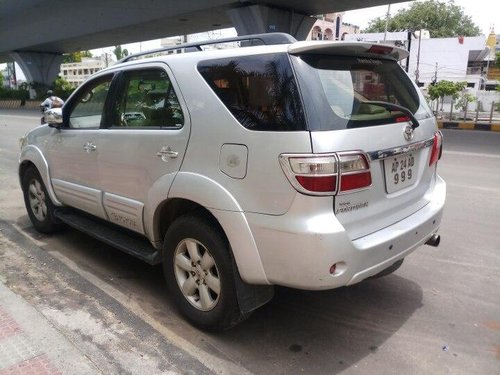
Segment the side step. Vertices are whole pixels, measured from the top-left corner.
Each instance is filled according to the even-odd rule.
[[[124,252],[140,259],[148,263],[153,265],[161,263],[161,257],[159,251],[154,248],[145,237],[107,222],[72,209],[64,208],[57,208],[54,213],[57,218],[68,225]]]

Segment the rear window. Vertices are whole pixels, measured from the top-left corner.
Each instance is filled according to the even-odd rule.
[[[407,75],[395,61],[360,57],[320,55],[305,55],[292,58],[297,70],[311,130],[331,130],[381,125],[392,123],[405,118],[405,114],[395,109],[389,109],[374,102],[392,103],[407,108],[418,118],[430,117],[431,113]]]
[[[247,129],[259,131],[297,131],[306,129],[303,109],[299,97],[298,89],[287,54],[249,56],[211,60],[198,64],[198,70],[218,97],[238,121]]]

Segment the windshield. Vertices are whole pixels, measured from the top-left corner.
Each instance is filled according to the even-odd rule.
[[[407,115],[402,111],[398,110],[397,106],[405,107],[418,119],[430,117],[432,115],[424,99],[401,68],[396,61],[361,57],[357,57],[322,55],[305,55],[292,57],[298,76],[311,130],[331,130],[381,125],[393,123],[407,120]],[[380,102],[396,104],[398,106],[381,105]]]

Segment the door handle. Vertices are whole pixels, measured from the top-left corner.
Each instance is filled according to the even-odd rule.
[[[178,154],[178,152],[174,151],[169,146],[165,147],[161,147],[163,148],[158,152],[156,154],[157,156],[162,158],[163,161],[167,161],[167,158],[177,158]]]
[[[91,142],[87,142],[83,147],[84,150],[88,153],[92,152],[90,151],[95,151],[97,148],[97,146]]]

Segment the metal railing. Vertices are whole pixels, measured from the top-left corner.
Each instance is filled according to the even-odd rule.
[[[456,108],[454,103],[447,104],[446,107],[438,105],[438,109],[432,108],[435,114],[437,119],[445,121],[467,121],[477,123],[500,123],[500,102],[495,102],[495,101],[484,103],[480,100],[469,103],[462,108]]]

